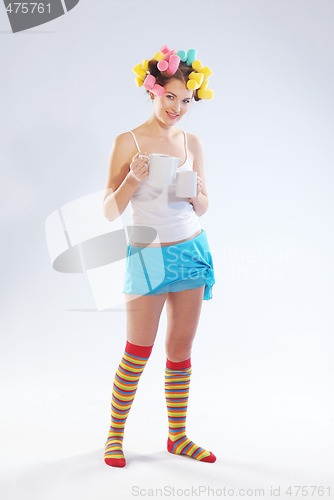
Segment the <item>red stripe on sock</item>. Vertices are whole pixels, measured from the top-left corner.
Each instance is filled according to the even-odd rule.
[[[191,358],[188,359],[180,362],[176,362],[170,361],[167,357],[166,359],[166,367],[174,370],[183,369],[187,368],[191,366]]]
[[[149,357],[152,351],[153,347],[154,344],[150,346],[142,346],[133,344],[128,341],[127,341],[125,350],[128,354],[146,358]]]

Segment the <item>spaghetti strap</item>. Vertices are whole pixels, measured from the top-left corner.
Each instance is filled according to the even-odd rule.
[[[187,139],[187,135],[185,131],[183,131],[185,139],[185,145],[186,155],[186,159],[184,163],[187,161],[188,157],[188,150]]]
[[[137,148],[140,153],[140,149],[136,138],[133,132],[130,130],[129,132],[131,133],[133,137]]]

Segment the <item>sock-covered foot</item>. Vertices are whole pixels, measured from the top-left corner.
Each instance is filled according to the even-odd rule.
[[[212,463],[216,461],[216,456],[211,452],[197,445],[186,436],[186,417],[188,401],[191,371],[191,357],[190,359],[180,362],[173,362],[167,359],[165,371],[165,393],[167,408],[169,428],[169,436],[167,442],[167,448],[170,453],[181,455],[185,455],[200,461]]]
[[[200,461],[212,463],[216,461],[216,456],[211,452],[202,448],[194,443],[189,439],[185,436],[174,442],[169,438],[167,442],[167,448],[170,453],[175,454],[181,455],[185,455]]]
[[[106,464],[110,466],[119,467],[124,467],[126,464],[126,460],[123,453],[122,444],[122,439],[118,439],[113,437],[113,433],[109,431],[110,437],[108,437],[107,442],[105,446],[105,452],[104,459]]]
[[[107,465],[118,467],[125,467],[126,461],[123,452],[123,443],[125,423],[135,396],[140,376],[143,371],[151,353],[153,346],[141,346],[133,344],[127,341],[124,354],[115,375],[112,395],[111,410],[111,423],[105,448],[104,460]]]

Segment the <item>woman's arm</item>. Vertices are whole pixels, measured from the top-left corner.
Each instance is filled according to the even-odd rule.
[[[208,198],[206,185],[205,181],[204,170],[204,163],[203,146],[201,140],[193,134],[188,134],[190,137],[190,146],[191,150],[194,155],[193,170],[197,172],[197,196],[190,198],[190,202],[193,206],[195,213],[199,216],[203,215],[207,211],[208,207]]]
[[[112,221],[123,213],[140,182],[133,174],[133,172],[129,167],[131,161],[129,161],[129,153],[133,148],[133,141],[129,133],[124,133],[117,136],[113,144],[108,163],[108,174],[106,190],[103,200],[103,211],[104,215],[108,220]],[[144,159],[136,160],[136,166],[140,166]]]

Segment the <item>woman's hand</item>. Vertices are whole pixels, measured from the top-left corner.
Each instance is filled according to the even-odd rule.
[[[194,207],[193,201],[202,191],[202,181],[201,177],[197,174],[197,178],[196,195],[194,197],[190,197],[189,201]]]
[[[141,182],[147,177],[149,172],[148,170],[149,158],[146,152],[137,152],[132,159],[130,166],[130,170],[128,174],[130,178],[139,184]]]
[[[197,174],[197,189],[196,196],[198,196],[202,191],[202,181],[201,177]]]

